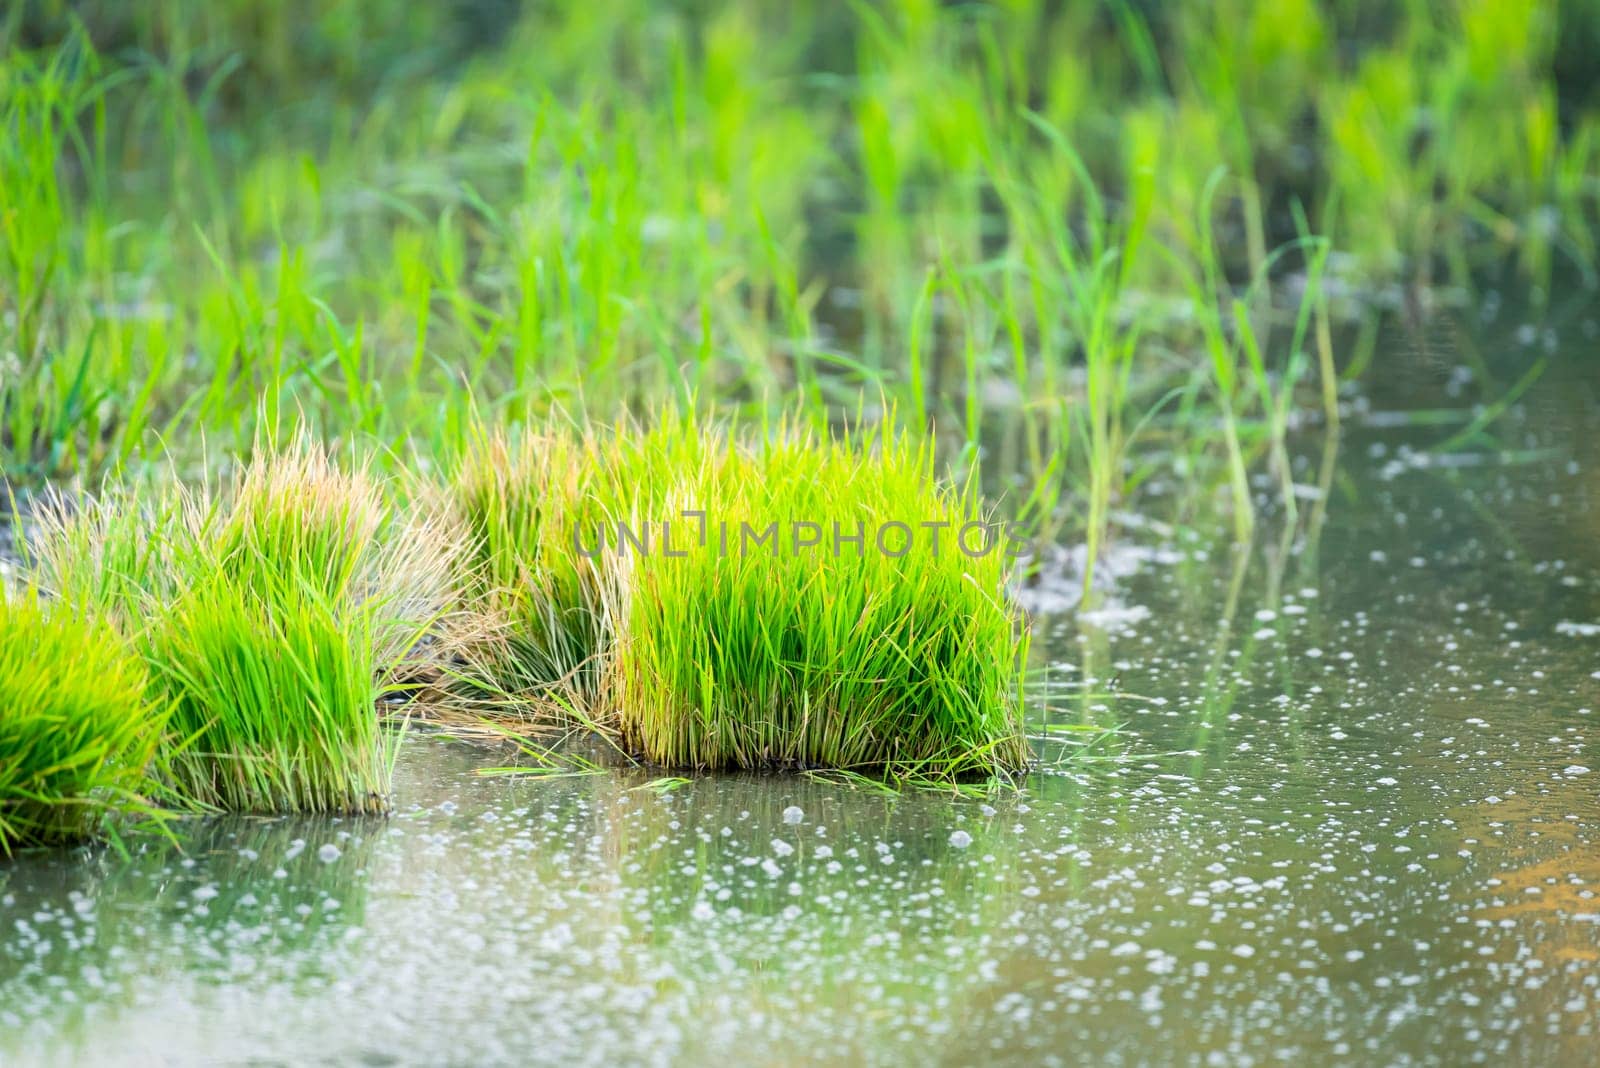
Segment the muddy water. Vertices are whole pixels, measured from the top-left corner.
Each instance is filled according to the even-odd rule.
[[[1493,443],[1441,454],[1416,451],[1442,433],[1386,408],[1380,392],[1354,411],[1329,478],[1313,438],[1295,472],[1303,490],[1294,526],[1272,519],[1260,545],[1238,555],[1184,531],[1130,537],[1117,548],[1119,580],[1095,612],[1042,614],[1040,735],[1076,737],[1071,725],[1118,726],[1074,766],[1035,776],[1024,796],[982,800],[875,793],[794,778],[713,777],[664,792],[636,772],[547,780],[476,775],[507,753],[420,735],[405,747],[389,821],[225,821],[190,827],[186,851],[146,843],[126,858],[107,852],[30,858],[0,867],[0,1062],[8,1065],[692,1063],[1258,1063],[1593,1064],[1600,1009],[1600,408],[1580,361],[1533,389]]]

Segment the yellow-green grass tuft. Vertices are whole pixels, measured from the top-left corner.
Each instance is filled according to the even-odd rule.
[[[10,600],[0,593],[0,856],[22,848],[70,844],[92,838],[109,816],[148,811],[148,770],[165,717],[150,699],[145,664],[110,626],[88,620],[59,605],[47,606],[30,590]]]

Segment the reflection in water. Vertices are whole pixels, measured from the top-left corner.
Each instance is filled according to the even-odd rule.
[[[1095,614],[1041,617],[1042,738],[1056,725],[1121,725],[1094,760],[1033,780],[1026,796],[985,802],[916,793],[896,799],[798,777],[710,777],[667,791],[632,770],[562,779],[477,777],[507,754],[419,734],[405,750],[395,788],[403,808],[386,822],[228,821],[193,826],[186,853],[151,842],[126,861],[108,853],[33,858],[0,868],[0,1064],[518,1064],[552,1059],[603,1062],[951,1063],[1337,1062],[1590,1064],[1600,1007],[1600,754],[1594,750],[1600,691],[1599,453],[1594,401],[1581,382],[1551,378],[1528,396],[1528,412],[1564,411],[1561,424],[1513,420],[1495,432],[1515,447],[1448,464],[1406,451],[1412,430],[1350,421],[1336,477],[1317,439],[1294,471],[1308,501],[1286,533],[1245,554],[1187,536],[1120,550],[1132,562]]]

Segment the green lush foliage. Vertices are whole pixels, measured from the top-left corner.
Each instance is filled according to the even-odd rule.
[[[149,768],[164,719],[160,707],[148,700],[145,666],[113,628],[86,620],[62,606],[48,607],[30,592],[12,600],[0,595],[0,856],[30,846],[70,844],[91,837],[111,814],[148,811]]]
[[[1154,436],[1194,474],[1240,487],[1253,465],[1277,463],[1285,406],[1331,408],[1338,377],[1362,359],[1335,360],[1321,291],[1276,284],[1334,246],[1343,292],[1392,279],[1469,281],[1478,266],[1513,258],[1539,291],[1563,263],[1590,271],[1600,110],[1581,69],[1594,3],[1470,0],[1396,5],[1355,0],[944,4],[921,0],[850,4],[470,1],[462,4],[32,0],[0,17],[0,463],[12,480],[120,464],[164,443],[189,456],[201,440],[244,448],[301,410],[325,436],[357,435],[433,458],[459,445],[478,418],[556,409],[605,424],[624,408],[674,403],[761,414],[800,396],[819,419],[881,392],[970,446],[992,437],[1026,481],[1017,505],[1082,526],[1094,541],[1145,474],[1138,449]]]

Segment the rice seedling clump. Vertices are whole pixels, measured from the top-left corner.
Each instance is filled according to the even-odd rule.
[[[465,663],[452,692],[470,708],[494,710],[522,705],[541,712],[565,710],[580,714],[596,699],[601,685],[600,655],[608,643],[610,627],[603,612],[600,561],[573,551],[572,531],[600,520],[608,510],[605,466],[620,446],[602,445],[596,436],[557,431],[537,432],[480,431],[456,464],[448,486],[449,509],[462,531],[462,611],[452,618],[452,645]]]
[[[437,526],[409,521],[364,472],[342,472],[314,447],[304,444],[250,466],[224,500],[173,488],[152,508],[133,491],[114,491],[75,517],[47,519],[39,572],[68,597],[124,626],[148,662],[152,693],[172,707],[161,770],[174,796],[200,807],[243,812],[374,812],[386,810],[398,735],[379,723],[379,704],[401,690],[448,595],[450,545]]]
[[[614,562],[596,545],[603,532],[639,529],[641,514],[659,500],[682,470],[696,464],[718,432],[696,426],[692,415],[666,412],[648,432],[625,423],[612,428],[548,426],[540,428],[478,429],[453,467],[445,496],[463,548],[458,558],[461,604],[448,623],[449,647],[460,663],[449,688],[458,705],[480,716],[576,722],[605,729],[612,725],[611,665],[618,609]]]
[[[148,699],[145,665],[114,630],[58,607],[48,607],[31,591],[12,600],[0,595],[0,856],[20,848],[69,844],[92,837],[107,816],[146,808],[147,772],[162,726],[162,717]]]
[[[927,446],[914,445],[887,427],[863,440],[818,440],[817,434],[789,433],[752,448],[735,448],[683,475],[664,511],[675,524],[670,548],[658,542],[649,553],[615,552],[625,605],[617,655],[622,733],[627,742],[648,759],[669,765],[713,768],[826,767],[883,773],[895,778],[950,779],[1020,767],[1027,757],[1020,717],[1020,684],[1027,637],[1003,596],[1006,554],[970,495],[939,482]],[[683,526],[685,512],[704,512],[699,529]]]

